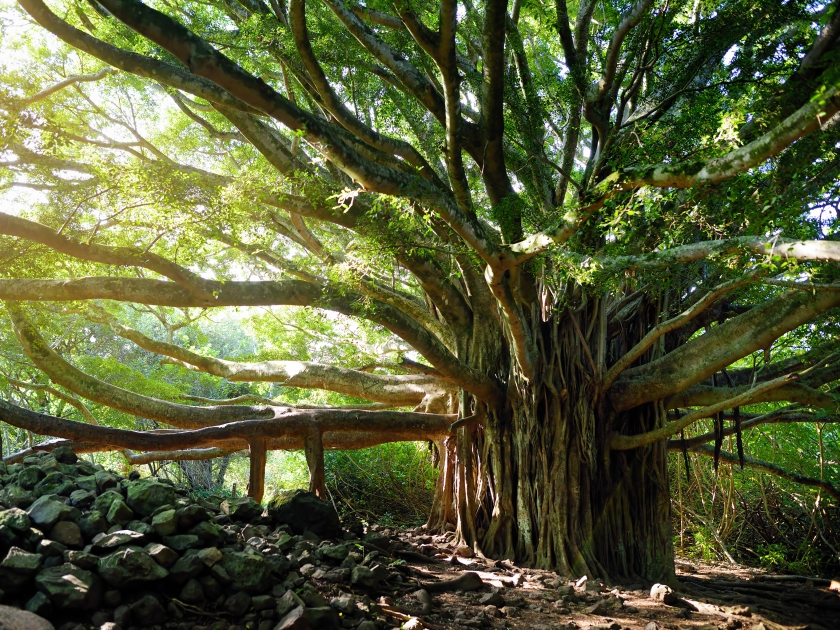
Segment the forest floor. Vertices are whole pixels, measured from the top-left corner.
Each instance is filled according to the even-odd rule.
[[[432,586],[439,580],[450,580],[474,571],[486,585],[479,590],[432,593],[431,609],[414,622],[408,618],[418,614],[418,598],[413,592],[380,601],[387,609],[406,614],[404,628],[454,629],[465,628],[600,630],[793,630],[840,630],[840,585],[837,581],[782,579],[760,570],[736,565],[714,565],[678,560],[676,589],[666,595],[667,589],[659,589],[660,600],[652,596],[650,585],[609,586],[593,580],[571,582],[551,572],[518,567],[508,562],[461,556],[452,548],[447,536],[430,536],[412,532],[389,532],[394,542],[395,554],[403,557],[411,567],[412,573],[424,586]],[[399,548],[408,549],[424,548],[425,553],[438,549],[434,563],[424,562],[400,553]],[[462,548],[461,552],[469,557],[469,550]]]

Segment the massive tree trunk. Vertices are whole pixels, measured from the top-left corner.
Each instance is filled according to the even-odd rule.
[[[669,580],[674,574],[666,446],[663,442],[630,451],[609,452],[610,432],[641,433],[663,426],[667,418],[662,402],[648,403],[616,415],[600,386],[606,367],[617,359],[616,353],[634,345],[647,328],[647,309],[639,308],[637,317],[610,346],[607,341],[606,312],[596,298],[573,313],[566,308],[551,309],[545,322],[536,311],[538,324],[531,329],[540,349],[536,377],[525,380],[507,345],[491,339],[502,332],[483,323],[470,342],[474,357],[493,360],[491,374],[507,384],[504,405],[492,408],[468,395],[461,397],[460,424],[456,436],[438,444],[443,450],[438,491],[428,527],[439,530],[454,518],[459,541],[488,556],[515,559],[534,566],[576,576],[586,575],[612,579]],[[657,357],[658,344],[645,358]],[[492,366],[472,364],[479,369]]]

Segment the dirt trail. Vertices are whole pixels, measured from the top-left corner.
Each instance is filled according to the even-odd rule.
[[[388,532],[394,542],[393,556],[403,558],[411,568],[411,578],[397,590],[392,598],[382,600],[384,610],[396,627],[415,629],[503,628],[539,630],[551,628],[606,630],[734,630],[742,628],[750,630],[840,630],[840,583],[826,580],[807,581],[779,581],[761,571],[739,566],[715,566],[692,562],[678,561],[676,589],[656,589],[663,601],[652,597],[649,583],[613,587],[591,580],[574,582],[550,572],[519,567],[507,561],[497,561],[471,557],[468,549],[453,550],[448,536],[429,536],[416,529],[412,532]],[[417,588],[462,576],[466,572],[474,572],[485,583],[481,588],[471,591],[446,591],[431,594],[431,610],[423,616]],[[436,556],[425,562],[413,555],[418,551]]]

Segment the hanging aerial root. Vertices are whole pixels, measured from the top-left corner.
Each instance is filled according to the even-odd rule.
[[[745,455],[744,464],[748,467],[758,469],[803,485],[820,488],[834,498],[840,500],[840,490],[827,481],[802,475],[785,469],[773,463],[750,457]],[[690,446],[689,451],[709,457],[714,457],[714,447],[709,445]],[[739,463],[739,456],[727,451],[721,450],[719,454],[720,459],[732,463]],[[680,450],[678,445],[669,445],[669,450]]]

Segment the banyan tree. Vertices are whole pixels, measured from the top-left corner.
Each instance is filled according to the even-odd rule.
[[[840,10],[802,0],[579,0],[401,0],[355,4],[347,0],[88,0],[19,0],[4,21],[3,135],[0,294],[16,344],[52,389],[83,410],[85,401],[158,422],[164,429],[143,432],[110,428],[90,417],[60,418],[2,401],[0,419],[83,451],[124,450],[131,461],[209,457],[250,449],[252,494],[261,497],[266,450],[305,449],[314,492],[323,492],[323,449],[351,449],[395,440],[429,440],[439,456],[440,475],[428,528],[455,525],[458,540],[489,557],[504,557],[569,574],[667,579],[673,575],[668,450],[697,453],[791,477],[839,498],[835,487],[744,453],[741,432],[768,422],[804,422],[835,417],[840,364],[835,307],[840,305],[836,214],[840,168]],[[303,361],[239,362],[140,331],[124,315],[125,305],[203,312],[283,306],[311,309],[380,330],[398,352],[365,369]],[[44,323],[72,316],[100,325],[170,364],[235,382],[270,382],[336,392],[367,401],[352,408],[294,408],[246,397],[234,404],[152,398],[95,378],[67,359]],[[712,418],[714,430],[704,434],[697,421]]]

